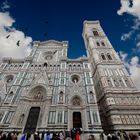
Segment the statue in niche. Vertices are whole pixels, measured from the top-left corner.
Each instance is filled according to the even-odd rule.
[[[80,99],[77,97],[76,96],[73,100],[73,105],[78,106],[80,106]]]
[[[60,92],[59,97],[59,101],[62,102],[63,102],[63,92]]]
[[[23,122],[25,115],[23,113],[19,118],[18,125],[22,125],[23,123]]]
[[[94,95],[92,91],[90,91],[90,102],[93,102],[94,100]]]

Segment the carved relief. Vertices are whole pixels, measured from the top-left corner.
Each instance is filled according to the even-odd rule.
[[[75,106],[80,106],[80,99],[77,97],[76,97],[72,100],[72,104]]]

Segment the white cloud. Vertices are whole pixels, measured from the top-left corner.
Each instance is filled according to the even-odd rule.
[[[131,37],[134,32],[133,30],[129,32],[122,35],[121,38],[122,41],[125,41],[131,38]]]
[[[125,41],[131,38],[132,36],[136,31],[137,30],[140,28],[140,0],[120,0],[121,6],[119,10],[117,11],[118,15],[124,15],[122,14],[126,13],[135,17],[136,18],[132,21],[134,21],[134,25],[133,25],[128,33],[124,33],[121,37],[121,40]],[[133,50],[135,50],[134,48]]]
[[[117,11],[118,15],[124,15],[122,14],[127,13],[136,17],[140,20],[140,0],[121,0],[121,6],[119,10]]]
[[[137,56],[132,57],[130,61],[130,63],[127,58],[128,54],[121,52],[120,51],[120,56],[124,64],[129,71],[132,79],[133,79],[134,82],[137,88],[140,90],[140,79],[139,81],[140,77],[140,65],[139,62],[140,64],[139,59]]]
[[[138,41],[137,46],[140,50],[140,42],[139,43]]]
[[[2,59],[2,57],[9,57],[20,58],[24,57],[28,55],[30,51],[31,50],[29,46],[32,41],[32,38],[27,36],[25,36],[25,35],[22,31],[16,30],[13,26],[13,24],[15,21],[9,14],[8,12],[0,12],[0,59]],[[20,39],[19,45],[18,47],[17,43]]]
[[[9,12],[0,12],[0,27],[2,28],[7,27],[11,27],[12,25],[15,21],[11,16],[10,18]]]
[[[2,8],[1,6],[2,11],[4,11],[10,8],[10,6],[7,0],[2,3]]]

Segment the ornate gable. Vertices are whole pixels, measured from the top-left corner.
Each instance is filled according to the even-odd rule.
[[[64,41],[60,42],[61,41],[51,40],[47,40],[49,41],[40,42],[39,46],[44,46],[53,47],[51,46],[58,47],[67,47],[68,46],[68,42]]]

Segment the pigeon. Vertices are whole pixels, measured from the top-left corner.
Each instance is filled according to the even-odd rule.
[[[10,36],[11,35],[7,35],[6,38],[8,39]]]
[[[45,38],[48,34],[46,33],[48,32],[44,33]]]
[[[21,45],[19,44],[20,42],[20,40],[18,40],[16,45],[19,46]]]
[[[45,21],[45,24],[48,24],[48,21]]]

